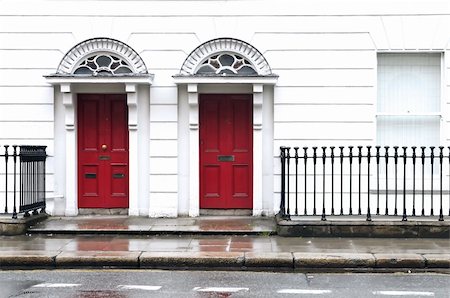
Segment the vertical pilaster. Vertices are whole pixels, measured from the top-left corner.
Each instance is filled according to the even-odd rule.
[[[262,127],[263,119],[262,111],[263,101],[263,84],[253,84],[253,215],[257,216],[261,215],[263,207],[262,205],[263,199],[263,192],[262,194],[263,186],[263,166],[262,168],[263,160],[262,151],[263,145]]]
[[[125,89],[127,94],[128,116],[129,144],[129,216],[139,216],[139,208],[138,204],[139,196],[139,174],[138,167],[139,165],[138,154],[138,103],[137,88],[136,84],[126,84]]]
[[[188,84],[187,88],[188,90],[189,118],[189,165],[189,216],[193,217],[199,215],[199,147],[199,116],[198,114],[199,108],[197,84]]]
[[[78,204],[77,198],[78,194],[77,189],[77,145],[75,127],[75,118],[74,95],[71,91],[71,84],[61,84],[61,92],[63,96],[65,131],[66,166],[65,171],[65,197],[66,201],[65,214],[67,216],[76,216],[78,213]]]

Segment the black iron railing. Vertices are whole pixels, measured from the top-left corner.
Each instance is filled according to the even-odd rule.
[[[45,180],[46,170],[45,166],[46,158],[46,146],[15,146],[3,145],[3,154],[0,154],[0,160],[4,161],[0,166],[0,174],[5,178],[0,180],[0,194],[4,196],[4,204],[3,209],[5,214],[12,214],[12,218],[17,218],[18,213],[24,213],[25,218],[29,216],[31,211],[34,215],[40,212],[45,212]]]
[[[286,218],[293,216],[320,216],[322,220],[326,220],[327,216],[352,215],[365,215],[367,221],[372,220],[373,215],[385,215],[400,216],[404,222],[411,216],[437,216],[439,221],[444,221],[444,213],[450,215],[450,147],[380,147],[362,146],[332,147],[280,147],[281,172],[280,191],[281,196],[280,215]]]

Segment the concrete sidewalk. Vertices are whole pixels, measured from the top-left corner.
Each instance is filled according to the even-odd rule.
[[[156,219],[129,217],[87,217],[52,218],[31,228],[29,235],[0,237],[0,269],[71,268],[99,268],[196,269],[293,271],[324,271],[328,272],[351,271],[386,271],[390,272],[405,271],[439,271],[450,272],[450,239],[390,238],[324,238],[281,237],[273,234],[276,229],[273,218],[238,217],[234,218],[212,217],[168,219]]]

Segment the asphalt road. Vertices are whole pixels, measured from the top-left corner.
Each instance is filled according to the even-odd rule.
[[[0,271],[0,297],[69,297],[73,298],[122,297],[261,297],[442,297],[450,298],[450,274],[390,274],[386,273],[368,274],[323,274],[248,272],[198,271],[167,271],[145,270],[34,270],[32,271]]]

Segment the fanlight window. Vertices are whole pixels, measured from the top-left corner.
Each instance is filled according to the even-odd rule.
[[[88,75],[92,75],[96,76],[99,75],[104,76],[108,76],[122,74],[126,74],[133,73],[133,71],[128,63],[122,59],[116,56],[108,54],[99,54],[87,58],[77,67],[75,69],[73,73],[75,74]]]
[[[240,56],[235,54],[224,53],[222,54],[212,56],[205,60],[199,68],[196,73],[199,74],[233,75],[256,75],[257,73],[252,64],[247,60]]]

